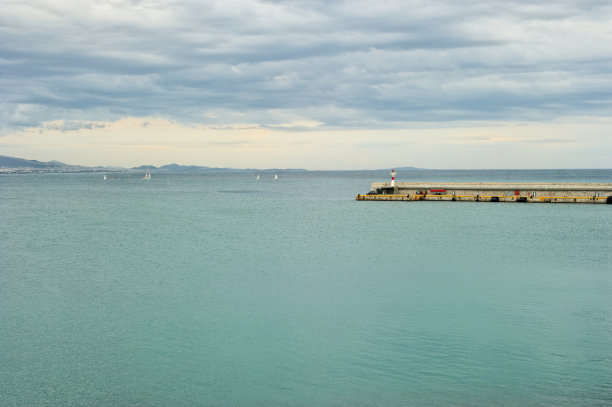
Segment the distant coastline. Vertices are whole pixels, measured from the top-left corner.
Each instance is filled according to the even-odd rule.
[[[151,165],[142,165],[135,167],[128,168],[122,167],[109,167],[99,166],[93,167],[67,164],[57,161],[53,161],[43,162],[39,161],[0,155],[0,174],[57,173],[69,173],[108,172],[106,173],[155,171],[158,172],[251,172],[255,171],[264,172],[305,172],[310,170],[295,168],[270,168],[266,169],[244,168],[214,167],[191,165],[168,164],[158,167]],[[396,170],[421,170],[421,168],[411,167],[395,167]],[[366,170],[363,171],[382,171],[383,169]]]
[[[225,168],[188,165],[170,164],[158,167],[151,165],[143,165],[129,168],[119,167],[109,167],[99,166],[93,167],[67,164],[57,161],[53,161],[43,162],[39,161],[0,155],[0,174],[56,173],[76,173],[99,172],[140,172],[148,170],[159,172],[219,172],[217,171],[231,172],[274,171],[295,172],[308,171],[304,169],[280,169],[276,168],[266,169],[251,169]]]
[[[30,160],[8,156],[0,155],[0,174],[17,174],[40,173],[67,173],[90,172],[119,171],[122,169],[116,169],[104,167],[91,167],[75,165],[70,165],[57,161],[42,162],[35,160]]]

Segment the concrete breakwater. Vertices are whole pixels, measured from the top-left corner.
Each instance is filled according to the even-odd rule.
[[[371,184],[371,191],[364,195],[358,194],[355,200],[372,201],[471,201],[494,202],[583,203],[612,204],[612,183],[493,183],[411,182],[375,182]]]

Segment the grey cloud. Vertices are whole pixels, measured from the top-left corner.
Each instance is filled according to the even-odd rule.
[[[0,0],[4,12],[0,17],[0,92],[3,96],[0,114],[4,127],[16,127],[49,120],[108,120],[128,116],[162,116],[180,121],[224,125],[223,118],[206,118],[205,112],[219,110],[245,113],[244,122],[274,125],[280,122],[266,112],[277,109],[334,127],[392,127],[401,122],[498,119],[541,120],[572,114],[606,115],[612,102],[612,53],[602,44],[609,43],[612,9],[603,1],[546,2],[533,5],[526,1],[474,1],[425,3],[416,1],[371,2],[367,1],[273,1],[209,2],[119,1],[93,3],[78,9],[65,2],[27,2],[19,4]]]
[[[89,129],[89,130],[97,128],[103,128],[107,127],[103,124],[99,123],[86,122],[82,122],[77,120],[71,120],[69,121],[63,121],[52,123],[48,123],[44,128],[51,130],[58,130],[64,132],[68,131],[72,131],[82,129]]]

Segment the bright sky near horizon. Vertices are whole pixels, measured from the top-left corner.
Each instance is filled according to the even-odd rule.
[[[428,168],[610,168],[612,141],[612,3],[608,0],[523,0],[443,1],[207,0],[0,0],[0,154],[43,161],[57,160],[72,164],[121,166],[178,164],[246,168],[364,169],[409,166]]]

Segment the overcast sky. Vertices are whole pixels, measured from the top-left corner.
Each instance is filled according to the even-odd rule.
[[[412,166],[431,168],[610,168],[612,145],[612,4],[611,0],[397,1],[306,1],[98,0],[0,0],[0,154],[87,165],[191,164],[226,167],[352,169]]]

